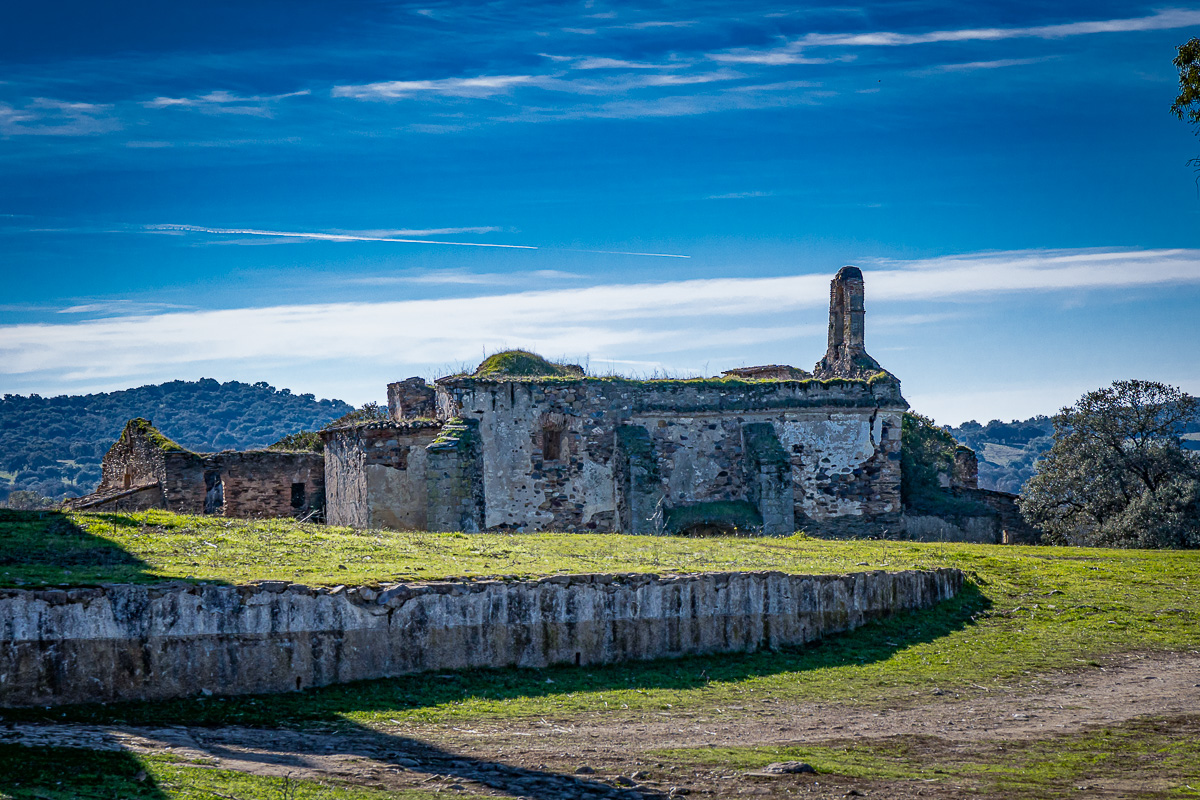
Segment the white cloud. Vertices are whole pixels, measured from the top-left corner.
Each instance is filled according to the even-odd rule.
[[[499,75],[468,78],[449,78],[430,80],[388,81],[359,85],[341,85],[333,87],[332,96],[366,100],[397,100],[425,95],[472,98],[481,98],[506,93],[513,87],[535,83],[542,79],[531,75]]]
[[[64,101],[47,98],[35,98],[20,108],[0,102],[0,136],[32,135],[51,136],[89,136],[111,132],[121,128],[120,121],[110,115],[112,105]]]
[[[939,65],[931,69],[941,72],[955,72],[994,69],[1031,65],[1046,62],[1054,57],[1045,57],[1003,59]]]
[[[446,228],[421,230],[326,232],[311,232],[279,231],[243,228],[220,228],[188,225],[163,224],[144,226],[145,231],[165,234],[182,235],[190,233],[260,237],[270,237],[282,241],[296,242],[303,241],[367,242],[415,243],[460,246],[517,249],[539,249],[532,245],[467,242],[456,242],[418,238],[408,238],[434,235],[491,232],[499,229],[491,227]]]
[[[811,33],[789,41],[778,47],[760,49],[740,48],[707,55],[712,59],[725,62],[776,65],[821,63],[823,59],[810,57],[804,54],[804,48],[835,47],[889,47],[954,42],[995,41],[1019,38],[1035,38],[1051,40],[1083,35],[1177,29],[1200,25],[1200,10],[1168,9],[1143,17],[1066,23],[1053,25],[1004,28],[983,28],[931,31],[913,34],[892,32],[842,33]]]
[[[304,364],[323,360],[356,370],[368,364],[452,364],[479,353],[481,348],[523,343],[551,353],[590,354],[596,360],[628,360],[652,354],[693,353],[733,348],[743,353],[773,341],[809,336],[816,350],[825,327],[822,310],[828,302],[828,273],[747,279],[707,279],[519,292],[476,297],[402,301],[329,303],[137,315],[64,324],[19,324],[0,326],[0,364],[11,385],[14,375],[41,374],[59,390],[65,383],[155,372],[165,376],[211,364]],[[1200,250],[1141,251],[1033,251],[945,257],[918,261],[881,261],[866,273],[870,303],[982,298],[1002,293],[1188,285],[1200,285]],[[894,314],[886,326],[922,325],[939,318]],[[803,308],[812,313],[805,325],[779,324]]]
[[[161,96],[141,104],[147,108],[157,109],[168,108],[182,108],[193,109],[210,115],[240,115],[270,117],[273,113],[273,105],[284,99],[310,95],[310,90],[302,90],[283,94],[263,96],[240,96],[224,90],[220,90],[194,97],[169,97]]]

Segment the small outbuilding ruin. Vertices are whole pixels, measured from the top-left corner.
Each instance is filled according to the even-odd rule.
[[[305,517],[324,505],[324,461],[319,453],[264,450],[207,454],[191,452],[162,434],[147,419],[131,419],[102,461],[102,479],[94,493],[68,502],[75,510],[130,511],[158,508],[182,513],[242,517]]]

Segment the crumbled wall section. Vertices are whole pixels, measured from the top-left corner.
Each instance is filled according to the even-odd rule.
[[[178,698],[209,692],[224,694],[276,692],[432,670],[593,664],[800,645],[892,614],[928,608],[959,593],[964,576],[956,569],[807,576],[770,572],[659,576],[638,574],[557,576],[526,582],[477,581],[329,589],[274,582],[237,586],[171,584],[160,586],[115,585],[65,590],[0,590],[0,707]]]
[[[426,447],[427,469],[426,496],[428,529],[435,531],[454,531],[477,532],[483,529],[484,505],[481,440],[478,422],[474,420],[454,420],[444,425],[437,439]]]
[[[400,423],[374,423],[323,431],[326,492],[326,519],[329,524],[350,526],[361,529],[379,527],[400,530],[427,530],[427,448],[436,438],[441,428],[439,422],[410,420]]]
[[[190,452],[166,438],[145,420],[136,419],[129,422],[121,436],[105,456],[102,480],[95,493],[76,500],[73,505],[99,511],[135,510],[162,508],[181,513],[253,518],[258,517],[304,516],[324,503],[324,457],[312,452],[256,451],[201,454]],[[146,486],[136,494],[121,490],[130,484]]]
[[[436,391],[420,377],[413,377],[402,381],[388,384],[388,399],[389,413],[394,420],[401,422],[409,419],[424,418],[433,419],[436,415]]]
[[[787,528],[786,493],[790,487],[794,525],[849,516],[867,520],[900,518],[900,418],[907,407],[896,380],[749,381],[496,380],[459,377],[440,381],[441,403],[458,408],[464,419],[478,421],[484,505],[483,529],[661,531],[653,519],[676,509],[703,504],[754,502],[773,531]],[[770,426],[782,452],[773,449],[768,460],[777,465],[774,483],[763,485],[762,454],[748,473],[743,431],[746,426]],[[790,464],[790,475],[778,471],[782,454]]]

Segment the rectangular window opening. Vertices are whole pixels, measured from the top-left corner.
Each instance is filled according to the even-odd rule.
[[[543,459],[547,461],[552,461],[559,460],[561,454],[562,430],[556,427],[550,426],[543,427]]]
[[[291,483],[291,508],[298,509],[305,507],[306,497],[306,485],[302,482]]]

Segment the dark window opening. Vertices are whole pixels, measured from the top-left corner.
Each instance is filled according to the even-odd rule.
[[[574,662],[576,666],[580,666],[581,662],[581,653],[576,651],[574,658]]]
[[[291,508],[298,509],[305,507],[306,497],[306,486],[304,482],[291,483]]]
[[[543,429],[543,459],[547,461],[559,460],[561,453],[561,448],[563,431],[556,427],[547,425]]]
[[[223,483],[219,471],[207,471],[204,473],[205,489],[204,514],[222,514],[224,510]]]
[[[410,448],[407,446],[400,446],[395,452],[393,463],[394,468],[401,470],[406,470],[408,465],[408,457]]]

